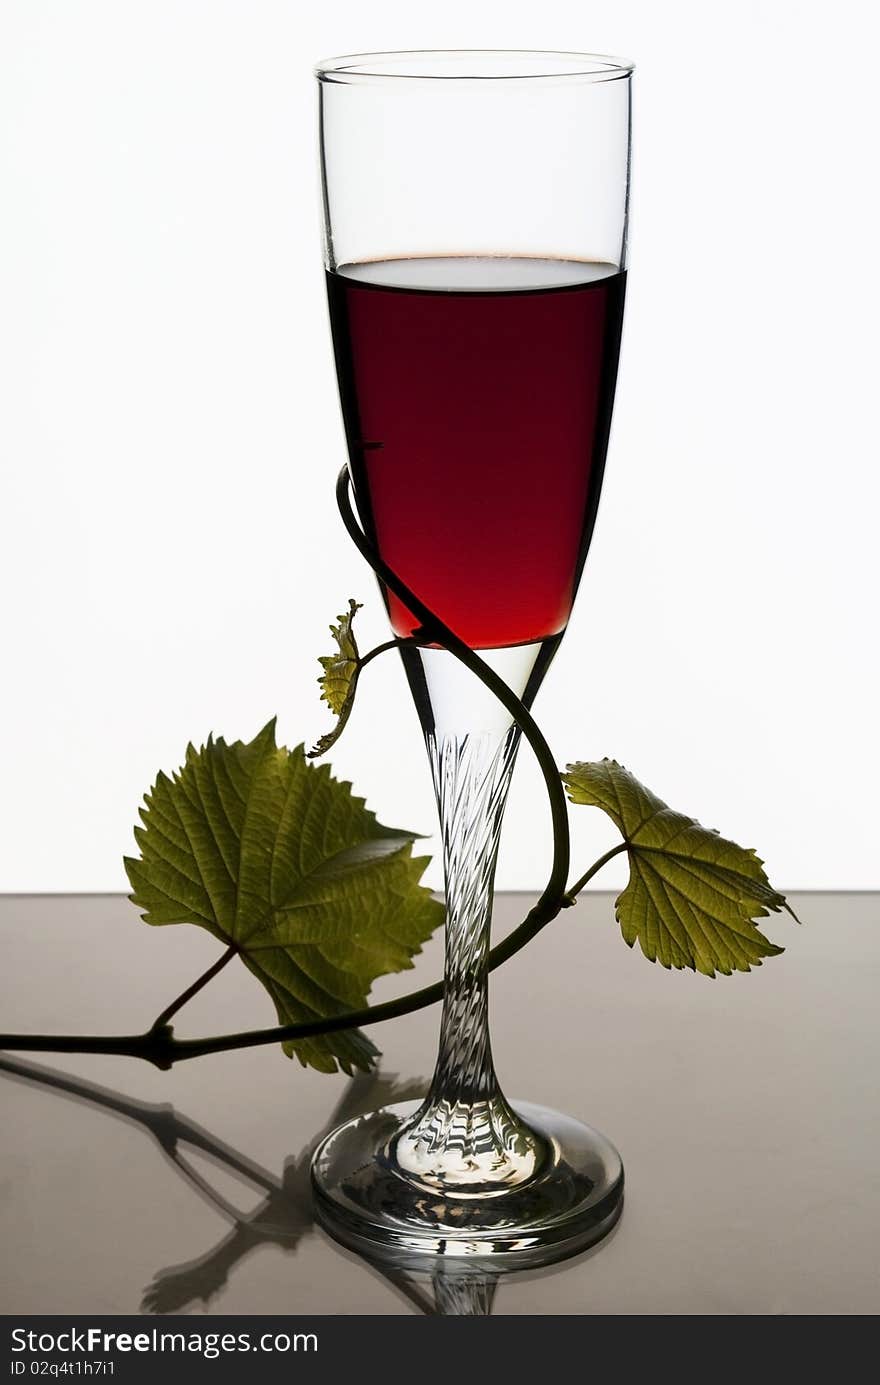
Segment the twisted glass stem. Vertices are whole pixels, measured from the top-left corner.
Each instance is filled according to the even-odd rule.
[[[519,730],[493,708],[491,718],[485,714],[472,717],[477,730],[460,730],[457,717],[422,716],[441,825],[447,909],[445,987],[438,1060],[427,1100],[395,1140],[394,1161],[400,1172],[433,1191],[458,1196],[484,1196],[516,1186],[534,1175],[541,1161],[542,1142],[511,1109],[500,1090],[493,1063],[489,1033],[487,959],[490,943],[493,885],[503,814],[520,738]],[[430,679],[432,715],[439,712],[437,678]]]
[[[445,986],[439,1053],[432,1087],[446,1104],[489,1102],[498,1095],[488,1028],[488,982],[486,963],[489,946],[492,891],[503,813],[519,738],[518,730],[512,728],[501,741],[487,733],[444,738],[426,738],[440,817],[447,904]]]

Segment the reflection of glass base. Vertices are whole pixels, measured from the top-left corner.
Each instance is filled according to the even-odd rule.
[[[496,1268],[517,1269],[549,1263],[579,1252],[604,1237],[613,1226],[622,1211],[624,1178],[620,1155],[603,1135],[561,1114],[525,1103],[512,1103],[517,1114],[546,1141],[544,1157],[535,1174],[521,1185],[478,1197],[442,1193],[396,1171],[393,1152],[396,1134],[420,1107],[417,1101],[384,1108],[344,1124],[322,1141],[312,1160],[312,1180],[318,1219],[333,1237],[355,1250],[399,1264],[417,1264],[432,1256],[491,1257]]]

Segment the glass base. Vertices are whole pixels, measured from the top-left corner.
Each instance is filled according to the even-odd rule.
[[[420,1106],[418,1101],[386,1107],[340,1126],[317,1147],[312,1164],[312,1182],[318,1220],[335,1240],[364,1255],[418,1268],[433,1257],[490,1257],[494,1269],[521,1269],[549,1263],[573,1255],[597,1242],[611,1230],[622,1211],[624,1175],[619,1153],[602,1134],[564,1115],[527,1103],[512,1103],[515,1112],[539,1136],[544,1154],[534,1174],[525,1182],[476,1196],[439,1190],[398,1171],[394,1154],[398,1135]]]

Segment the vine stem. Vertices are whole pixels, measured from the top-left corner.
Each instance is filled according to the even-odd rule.
[[[535,754],[544,779],[549,799],[553,833],[553,857],[551,871],[543,893],[526,920],[539,916],[553,903],[557,911],[567,903],[565,889],[570,863],[570,842],[567,806],[562,782],[552,753],[540,729],[528,710],[499,675],[426,605],[383,560],[365,533],[355,514],[350,497],[351,482],[348,467],[344,465],[338,476],[336,486],[337,505],[350,538],[379,578],[421,623],[423,642],[440,644],[454,655],[492,691],[519,727]]]
[[[375,647],[359,658],[358,672],[362,671],[370,662],[380,655],[394,649],[418,647],[420,642],[411,637],[395,637]]]
[[[394,1000],[318,1020],[196,1039],[175,1039],[170,1025],[160,1016],[150,1030],[143,1034],[109,1036],[0,1034],[0,1049],[31,1051],[105,1054],[140,1058],[166,1070],[177,1062],[223,1052],[309,1038],[353,1028],[362,1028],[408,1014],[438,1002],[443,996],[443,981],[438,982]],[[598,859],[564,897],[540,907],[540,901],[508,936],[490,951],[486,964],[491,972],[516,954],[565,907],[575,902],[575,896],[610,859],[626,849],[626,842],[621,842]],[[174,1004],[175,1010],[210,979],[207,971]],[[215,974],[230,959],[225,953],[209,971]]]
[[[224,954],[216,961],[160,1013],[151,1027],[151,1031],[157,1031],[167,1027],[171,1018],[215,977],[238,953],[239,949],[234,945],[230,945]]]
[[[609,860],[627,848],[624,841],[602,855],[570,889],[565,890],[571,857],[567,807],[563,786],[550,748],[528,709],[491,667],[434,614],[381,558],[360,526],[351,503],[349,468],[343,467],[336,482],[336,497],[343,522],[355,545],[383,583],[391,590],[421,623],[420,637],[393,638],[368,653],[360,662],[361,669],[383,651],[422,643],[443,645],[490,689],[510,714],[534,752],[547,788],[553,829],[553,861],[545,889],[522,923],[488,954],[487,965],[491,971],[514,955],[565,908],[573,904],[578,893]],[[161,1012],[148,1032],[137,1035],[97,1036],[69,1035],[0,1035],[0,1049],[109,1054],[141,1058],[164,1070],[187,1059],[279,1042],[288,1042],[384,1022],[438,1002],[444,993],[442,980],[398,999],[336,1016],[295,1024],[189,1040],[175,1039],[169,1020],[230,961],[238,949],[231,945],[221,957]]]
[[[622,841],[611,848],[595,861],[591,867],[573,884],[567,892],[566,903],[573,904],[581,891],[605,864],[628,848],[628,841]]]

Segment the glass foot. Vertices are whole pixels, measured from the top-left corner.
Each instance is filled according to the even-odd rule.
[[[508,1182],[493,1192],[465,1193],[423,1182],[409,1170],[401,1172],[396,1155],[398,1138],[421,1105],[416,1101],[387,1107],[345,1123],[329,1135],[317,1148],[312,1163],[312,1182],[318,1220],[334,1238],[356,1251],[403,1265],[417,1265],[432,1257],[491,1257],[496,1268],[517,1269],[550,1263],[579,1252],[607,1235],[622,1211],[624,1175],[620,1156],[604,1135],[561,1114],[527,1103],[511,1103],[515,1112],[537,1136],[542,1154],[530,1178],[511,1187]]]

